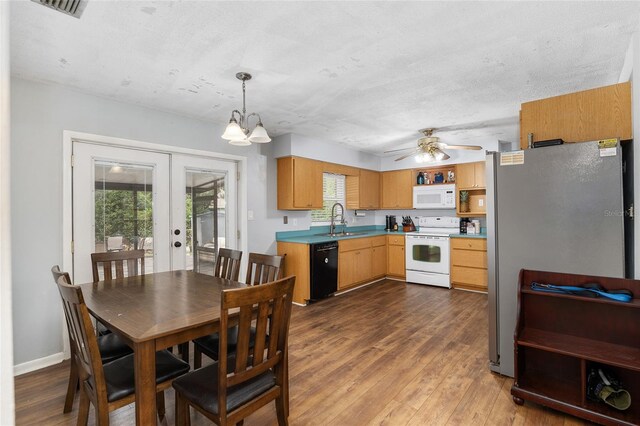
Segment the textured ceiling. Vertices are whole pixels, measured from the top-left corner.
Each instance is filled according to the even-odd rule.
[[[241,83],[234,78],[237,71],[248,71],[255,77],[247,83],[247,110],[260,113],[271,136],[292,132],[377,153],[410,144],[420,136],[416,130],[427,127],[478,127],[438,134],[444,142],[481,144],[495,139],[517,141],[517,119],[520,102],[616,83],[632,33],[639,28],[640,2],[300,2],[106,1],[90,0],[79,20],[26,0],[11,4],[11,60],[13,75],[28,79],[57,83],[89,93],[224,124],[232,109],[241,108]]]

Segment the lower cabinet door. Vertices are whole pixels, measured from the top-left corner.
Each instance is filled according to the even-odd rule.
[[[385,246],[372,247],[372,263],[371,268],[372,278],[377,278],[386,275],[387,255],[387,250]]]
[[[343,289],[348,287],[352,285],[356,282],[356,266],[355,262],[356,258],[356,251],[347,251],[339,254],[339,266],[338,289]]]
[[[387,274],[392,276],[403,277],[405,276],[405,247],[403,246],[389,245],[388,250],[388,259],[387,266],[388,264]]]
[[[356,250],[356,266],[356,279],[358,283],[367,281],[371,279],[372,275],[371,271],[372,257],[372,250],[371,248]]]

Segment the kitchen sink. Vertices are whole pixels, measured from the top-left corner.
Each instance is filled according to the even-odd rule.
[[[318,236],[339,237],[352,236],[364,235],[368,233],[366,232],[341,232],[339,233],[328,233],[316,234]]]

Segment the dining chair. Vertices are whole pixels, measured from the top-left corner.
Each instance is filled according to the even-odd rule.
[[[107,280],[125,278],[125,264],[126,266],[126,276],[144,275],[145,271],[145,252],[143,248],[137,250],[129,250],[114,252],[106,252],[92,253],[91,255],[93,278],[93,282],[101,281],[100,274],[100,266],[102,266],[103,274],[102,280]],[[113,273],[115,269],[115,277]]]
[[[110,334],[98,336],[97,340],[101,361],[104,364],[132,353],[132,349],[122,341],[117,334],[110,333]],[[73,353],[76,345],[71,340],[75,337],[71,332],[71,326],[67,323],[68,336],[70,343],[70,348],[71,354],[69,380],[64,404],[63,413],[69,413],[72,409],[75,393],[79,383],[79,378],[77,368],[75,364],[75,358]],[[69,273],[61,271],[58,265],[54,265],[51,270],[55,283],[61,278],[65,284],[72,285]]]
[[[240,269],[240,264],[242,256],[242,251],[225,248],[219,248],[214,269],[214,276],[217,277],[235,281],[238,281]]]
[[[87,424],[90,406],[92,403],[95,411],[96,425],[109,425],[109,412],[135,402],[134,354],[130,354],[105,364],[102,363],[98,343],[98,338],[94,333],[88,309],[84,301],[81,288],[68,284],[65,277],[59,277],[57,282],[69,331],[73,359],[80,382],[80,403],[77,423],[82,426]],[[189,364],[173,356],[170,352],[164,350],[156,352],[156,386],[158,415],[162,419],[165,413],[164,398],[164,390],[171,386],[173,379],[189,372]]]
[[[269,255],[256,253],[249,253],[248,268],[245,283],[249,285],[258,285],[274,281],[280,278],[281,272],[283,266],[284,256]]]
[[[256,410],[274,400],[279,425],[288,425],[288,383],[286,371],[288,335],[295,277],[291,276],[271,283],[243,288],[223,290],[221,298],[220,323],[219,360],[208,366],[191,372],[173,381],[176,397],[175,407],[176,425],[185,425],[190,423],[190,406],[219,425],[237,424]],[[230,310],[238,310],[238,344],[233,355],[228,358],[227,347]],[[255,328],[255,345],[249,345],[251,328]]]
[[[142,248],[138,250],[134,250],[111,252],[100,252],[91,254],[93,282],[101,281],[100,274],[100,266],[102,266],[103,276],[103,280],[108,280],[121,278],[125,278],[125,264],[126,266],[126,276],[130,276],[143,275],[145,271],[145,252]],[[104,325],[98,321],[96,324],[96,330],[98,335],[110,334],[110,330]]]
[[[274,281],[280,278],[284,257],[280,256],[250,253],[246,278],[246,284],[251,285],[258,285]],[[214,360],[218,360],[218,353],[219,337],[218,332],[193,340],[194,346],[194,368],[200,368],[202,364],[202,353]],[[238,332],[237,327],[231,327],[228,334],[228,340],[227,353],[233,353],[237,344]],[[250,336],[250,346],[255,341],[253,332]]]

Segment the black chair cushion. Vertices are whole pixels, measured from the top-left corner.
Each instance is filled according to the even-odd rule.
[[[132,353],[132,349],[115,333],[110,333],[98,337],[98,344],[103,364],[107,363]]]
[[[218,414],[218,363],[216,362],[208,366],[201,368],[174,380],[172,386],[188,400],[205,410],[211,413]],[[227,413],[231,411],[272,388],[276,385],[275,375],[270,369],[264,373],[238,385],[232,387],[227,390],[227,401],[226,405]],[[231,358],[229,361],[230,368],[235,361]]]
[[[198,338],[193,341],[194,345],[203,353],[214,360],[218,360],[219,338],[219,333],[214,333],[212,334]],[[233,326],[228,329],[227,354],[232,355],[235,353],[238,339],[238,326]],[[250,349],[254,346],[256,333],[255,328],[251,327],[249,345]]]
[[[108,401],[111,402],[121,399],[135,392],[134,369],[134,358],[132,354],[103,365],[106,384]],[[166,350],[156,352],[156,383],[160,383],[180,376],[188,372],[190,368],[188,363],[176,357]]]

